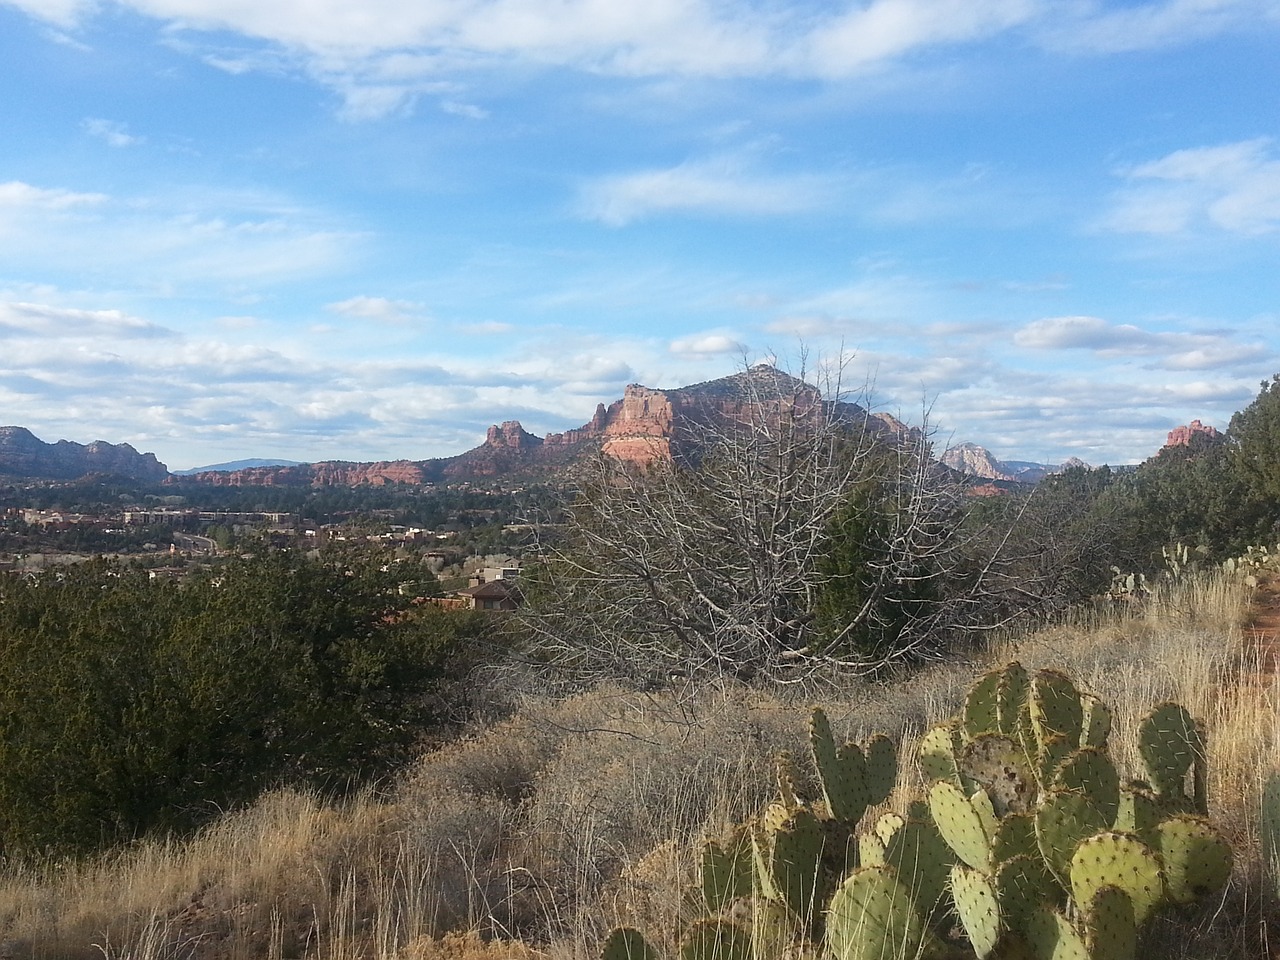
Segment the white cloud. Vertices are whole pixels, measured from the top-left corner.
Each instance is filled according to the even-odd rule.
[[[473,104],[457,102],[450,100],[443,100],[440,105],[442,112],[474,120],[483,120],[489,118],[489,112],[482,108]]]
[[[171,336],[172,331],[118,310],[86,310],[23,302],[0,302],[0,339],[16,335],[46,338],[88,337],[122,338]]]
[[[600,178],[585,185],[581,192],[580,209],[583,216],[613,226],[623,226],[634,221],[661,214],[698,214],[720,216],[767,216],[795,213],[817,207],[829,187],[821,178],[810,176],[785,176],[756,173],[746,169],[736,158],[726,157],[704,161],[690,161],[673,167]]]
[[[1129,185],[1116,196],[1113,209],[1102,222],[1103,227],[1117,232],[1173,235],[1209,229],[1251,236],[1274,232],[1280,225],[1280,161],[1271,139],[1261,138],[1217,146],[1183,149],[1121,172]]]
[[[154,286],[158,276],[176,287],[215,284],[270,283],[333,269],[353,257],[363,237],[330,222],[322,212],[299,208],[276,196],[202,189],[160,196],[120,197],[35,186],[19,181],[0,184],[0,253],[15,269],[20,265],[31,272],[56,276],[72,263],[78,278],[110,274],[112,284]]]
[[[1228,334],[1216,334],[1151,331],[1129,324],[1113,324],[1101,318],[1086,316],[1068,316],[1041,319],[1025,325],[1014,333],[1014,342],[1022,348],[1046,351],[1075,349],[1088,350],[1102,356],[1153,356],[1160,369],[1182,371],[1234,367],[1242,364],[1255,365],[1271,356],[1271,350],[1260,343],[1237,343]]]
[[[13,210],[35,210],[58,211],[101,204],[109,200],[106,195],[95,193],[80,193],[63,189],[49,189],[36,187],[21,181],[11,181],[0,184],[0,213],[6,208]]]
[[[1155,49],[1187,43],[1276,18],[1277,10],[1273,0],[1165,0],[1109,8],[1099,5],[1063,5],[1059,17],[1049,20],[1041,36],[1049,46],[1075,52],[1106,54]]]
[[[127,128],[123,123],[97,118],[86,118],[82,123],[82,127],[89,135],[102,140],[112,147],[120,148],[137,145],[144,142],[144,138],[132,135],[127,132]]]
[[[818,74],[826,76],[848,76],[894,60],[920,48],[977,41],[1000,33],[1034,19],[1040,11],[1036,0],[986,0],[976,3],[965,0],[873,0],[865,5],[855,5],[807,36],[797,52]]]
[[[980,43],[1016,30],[1059,50],[1105,53],[1183,43],[1276,17],[1274,0],[1167,0],[1116,9],[1097,3],[1057,4],[1044,0],[848,0],[840,5],[755,3],[731,4],[716,0],[650,0],[644,3],[621,3],[611,0],[425,0],[407,4],[392,0],[276,0],[264,4],[239,0],[1,0],[60,28],[71,29],[96,13],[118,6],[161,21],[170,43],[184,44],[207,62],[230,72],[265,69],[313,78],[340,94],[344,118],[369,119],[409,110],[434,82],[491,67],[559,67],[630,77],[754,77],[847,78],[919,57],[920,53]],[[247,49],[227,49],[226,35],[239,36]]]
[[[398,325],[421,319],[425,311],[424,305],[416,302],[361,295],[326,305],[326,310],[346,317]]]
[[[748,348],[733,336],[722,333],[705,333],[673,340],[669,345],[670,352],[676,354],[687,354],[704,356],[725,354],[743,356]]]

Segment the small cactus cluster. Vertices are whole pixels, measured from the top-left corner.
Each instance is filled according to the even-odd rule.
[[[1192,549],[1180,542],[1175,544],[1162,546],[1162,554],[1165,564],[1165,573],[1168,578],[1174,581],[1180,580],[1185,576],[1198,572],[1200,568],[1199,562],[1208,556],[1210,552],[1208,548],[1202,545]]]
[[[1223,571],[1229,575],[1239,576],[1249,587],[1257,587],[1259,583],[1259,576],[1265,572],[1275,572],[1280,570],[1280,544],[1272,551],[1265,545],[1249,545],[1243,555],[1227,558],[1222,564]]]
[[[1112,716],[1105,705],[1053,670],[1030,674],[1016,662],[980,678],[968,693],[961,715],[926,732],[915,755],[928,786],[927,795],[863,825],[866,810],[887,801],[897,777],[896,751],[887,737],[838,747],[824,712],[814,709],[809,740],[822,797],[806,803],[799,799],[794,770],[786,757],[779,764],[779,800],[723,842],[709,841],[702,850],[702,902],[709,915],[690,923],[681,941],[680,960],[779,960],[827,953],[837,960],[875,960],[891,956],[1012,960],[1132,960],[1145,922],[1166,905],[1189,905],[1221,889],[1233,868],[1230,846],[1206,821],[1204,735],[1183,708],[1170,702],[1157,706],[1140,724],[1138,748],[1146,779],[1123,782],[1107,751]],[[606,943],[604,960],[658,960],[658,953],[636,930],[616,929]],[[1280,800],[1280,782],[1268,789],[1274,815]]]
[[[1141,573],[1125,573],[1120,567],[1112,565],[1110,569],[1112,573],[1112,579],[1105,598],[1115,603],[1133,603],[1143,600],[1149,595],[1149,591],[1145,574]]]

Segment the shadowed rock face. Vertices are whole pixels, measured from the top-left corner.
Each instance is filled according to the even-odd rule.
[[[168,475],[167,467],[151,453],[141,454],[129,444],[113,444],[99,440],[87,445],[65,440],[50,444],[40,440],[24,427],[0,426],[0,473],[11,476],[38,479],[75,480],[88,475],[107,475],[152,482],[162,482]]]

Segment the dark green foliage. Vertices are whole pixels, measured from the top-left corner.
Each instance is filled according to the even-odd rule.
[[[1270,381],[1263,381],[1258,395],[1250,405],[1233,416],[1228,431],[1228,444],[1230,461],[1239,479],[1254,496],[1273,502],[1280,499],[1280,374],[1275,374]]]
[[[48,573],[36,581],[6,578],[0,607],[0,837],[7,852],[31,855],[87,850],[157,829],[186,829],[281,782],[300,782],[335,791],[359,783],[399,762],[428,727],[445,719],[449,689],[468,666],[460,651],[474,647],[483,619],[410,608],[381,570],[354,557],[312,561],[288,552],[235,560],[219,570],[195,573],[182,583],[149,580],[146,573],[99,561]]]

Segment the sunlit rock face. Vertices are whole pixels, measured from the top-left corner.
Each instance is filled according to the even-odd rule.
[[[1203,424],[1199,419],[1194,419],[1189,424],[1176,427],[1168,433],[1165,447],[1189,446],[1195,436],[1202,436],[1214,441],[1222,439],[1222,433],[1212,426]]]

